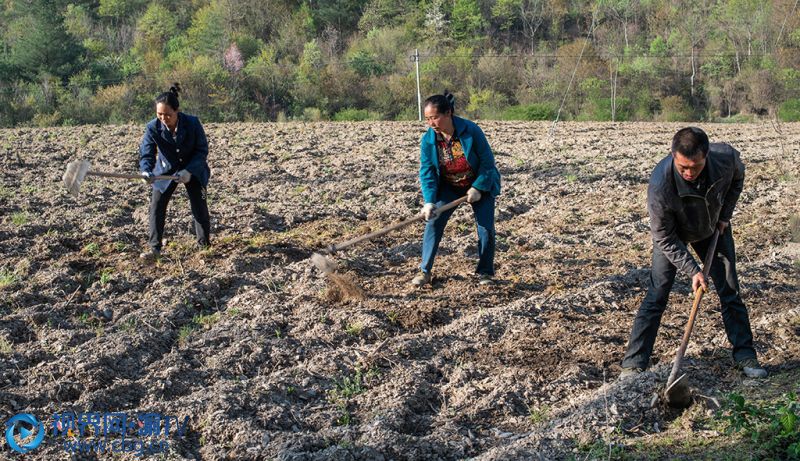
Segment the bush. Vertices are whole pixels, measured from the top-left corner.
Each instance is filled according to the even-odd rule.
[[[508,98],[504,95],[497,92],[491,89],[485,89],[479,90],[471,89],[469,96],[469,100],[466,109],[467,115],[475,119],[495,119],[502,118],[502,112],[508,103]]]
[[[661,120],[671,122],[687,121],[692,120],[691,111],[686,102],[679,96],[668,96],[661,99]]]
[[[306,121],[317,122],[323,120],[323,115],[322,111],[318,108],[314,107],[307,107],[303,109],[302,121]]]
[[[365,109],[345,108],[336,113],[333,117],[333,121],[365,121],[380,120],[381,118],[379,114],[369,111]]]
[[[743,396],[732,392],[725,403],[722,419],[726,424],[726,433],[740,433],[751,440],[754,444],[753,454],[755,459],[769,458],[774,459],[800,459],[800,402],[794,393],[786,394],[776,401],[760,403],[747,402]]]
[[[556,110],[555,106],[549,103],[533,103],[535,104],[512,106],[508,107],[504,112],[502,118],[504,120],[515,120],[532,121],[551,120],[555,118],[556,114]]]
[[[781,121],[792,122],[796,121],[800,121],[800,99],[790,99],[781,104],[778,110],[778,116]]]
[[[418,121],[419,116],[418,109],[415,105],[414,107],[409,106],[402,109],[394,116],[394,120],[399,121]]]

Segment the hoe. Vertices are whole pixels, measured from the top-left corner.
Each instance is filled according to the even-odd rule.
[[[704,291],[702,286],[696,290],[692,307],[690,314],[680,346],[677,352],[664,394],[667,403],[671,406],[677,408],[685,408],[689,406],[692,400],[691,391],[688,384],[687,374],[678,375],[693,327]],[[716,250],[716,246],[719,235],[719,231],[715,230],[708,247],[706,256],[704,261],[703,274],[707,280]]]
[[[328,246],[322,253],[332,256],[337,252],[345,249],[358,243],[382,236],[390,232],[407,226],[424,219],[421,213],[403,221],[396,223],[374,232],[342,242],[338,244]],[[324,274],[333,280],[345,294],[355,294],[360,295],[361,291],[357,286],[341,277],[336,274],[337,264],[329,258],[319,253],[314,253],[311,258],[312,263]],[[435,211],[435,216],[458,206],[466,201],[467,197],[465,196],[439,207]]]
[[[63,176],[63,181],[68,192],[73,196],[77,197],[79,193],[81,185],[87,175],[92,176],[97,176],[122,179],[142,179],[142,176],[138,174],[90,171],[91,165],[87,160],[77,160],[69,162]],[[153,179],[160,179],[175,180],[179,177],[171,175],[160,175],[152,177]]]

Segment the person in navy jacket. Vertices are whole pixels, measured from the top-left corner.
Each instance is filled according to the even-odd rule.
[[[206,199],[206,189],[210,176],[210,169],[207,162],[208,146],[204,130],[198,118],[179,111],[179,84],[175,83],[169,90],[158,95],[155,100],[157,117],[147,124],[140,146],[140,169],[143,179],[153,187],[149,211],[149,250],[141,254],[142,259],[154,260],[160,257],[164,230],[167,206],[178,184],[184,184],[189,197],[197,241],[202,248],[210,244],[210,217]],[[176,175],[176,180],[153,180],[157,175]]]
[[[420,142],[420,168],[419,175],[424,204],[422,213],[427,222],[423,235],[421,273],[412,280],[412,285],[421,286],[432,282],[431,270],[447,222],[455,209],[450,209],[438,215],[435,209],[464,195],[472,206],[477,227],[479,260],[476,270],[481,285],[491,285],[494,274],[495,234],[495,198],[500,192],[500,176],[491,150],[483,132],[475,123],[454,115],[454,96],[445,90],[444,94],[429,97],[425,102],[424,109],[425,119],[429,127]]]

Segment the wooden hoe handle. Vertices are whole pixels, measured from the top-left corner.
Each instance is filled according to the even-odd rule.
[[[686,325],[683,337],[675,358],[671,372],[667,381],[667,389],[675,380],[680,370],[683,359],[693,328],[699,307],[701,301],[704,293],[702,285],[695,291],[693,304],[688,321]],[[710,243],[707,249],[706,257],[704,262],[703,275],[707,278],[711,267],[716,250],[716,246],[719,235],[719,231],[715,230]]]
[[[422,220],[424,216],[420,213],[413,217],[391,225],[379,230],[359,237],[354,238],[327,248],[327,252],[331,254],[349,247],[358,243],[384,235],[390,232],[404,227],[415,222]],[[436,216],[445,211],[449,210],[458,206],[466,201],[467,197],[465,196],[446,204],[440,207],[435,210]]]

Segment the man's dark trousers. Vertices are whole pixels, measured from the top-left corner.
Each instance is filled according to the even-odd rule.
[[[733,347],[733,357],[736,362],[756,357],[747,309],[741,299],[735,265],[735,249],[730,225],[720,236],[717,244],[715,257],[711,267],[710,274],[721,302],[721,311],[727,336]],[[647,293],[636,316],[625,356],[622,363],[623,368],[647,368],[663,313],[666,307],[677,269],[658,248],[654,247],[651,274]],[[690,244],[704,261],[711,238]]]
[[[210,242],[210,218],[206,198],[206,190],[194,176],[185,185],[190,202],[191,210],[194,220],[194,227],[198,243],[202,246],[208,246]],[[167,210],[167,206],[178,184],[172,181],[163,193],[155,187],[152,190],[149,213],[149,246],[156,250],[161,250]]]

